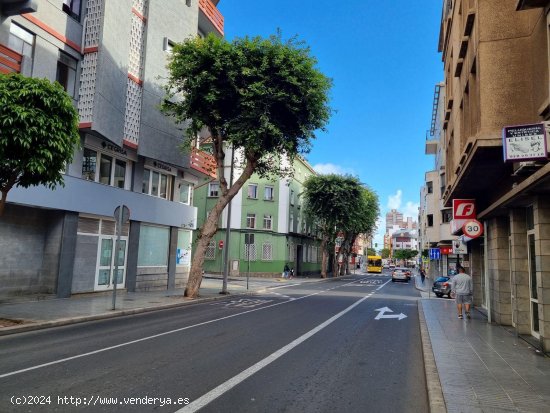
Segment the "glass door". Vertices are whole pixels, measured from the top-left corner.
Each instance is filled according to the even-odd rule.
[[[115,264],[118,264],[118,272],[116,276],[117,284],[117,288],[123,287],[125,282],[125,273],[126,255],[127,241],[126,237],[121,237],[120,243],[116,249],[118,253],[115,253],[114,248],[116,241],[116,237],[100,236],[99,240],[98,255],[98,261],[96,273],[95,290],[98,291],[109,290],[113,288],[115,276]]]

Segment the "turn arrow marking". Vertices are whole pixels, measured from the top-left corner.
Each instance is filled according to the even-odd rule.
[[[384,313],[388,312],[392,312],[394,311],[387,307],[382,308],[374,310],[379,312],[377,316],[376,315],[375,320],[378,320],[384,318],[396,318],[399,320],[401,320],[407,317],[406,315],[402,313],[398,314],[393,314],[385,315]]]

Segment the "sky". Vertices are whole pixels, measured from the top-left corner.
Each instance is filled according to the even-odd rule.
[[[296,36],[310,47],[311,53],[318,61],[317,68],[332,80],[333,84],[330,94],[330,105],[334,112],[325,132],[319,132],[306,159],[317,172],[347,174],[356,176],[378,194],[381,212],[379,227],[375,239],[379,249],[383,246],[383,234],[385,230],[385,213],[394,208],[417,220],[421,187],[424,183],[425,172],[434,168],[433,155],[424,155],[426,132],[430,129],[434,86],[444,78],[441,56],[437,51],[442,0],[316,0],[282,0],[274,1],[242,0],[221,0],[217,7],[224,16],[225,39],[232,40],[236,37],[253,36],[267,37],[281,30],[284,39]]]

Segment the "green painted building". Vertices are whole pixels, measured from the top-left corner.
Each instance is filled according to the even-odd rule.
[[[301,194],[304,182],[307,177],[317,173],[302,159],[295,159],[293,177],[275,180],[269,180],[253,175],[232,201],[230,243],[220,248],[220,240],[225,244],[227,223],[227,207],[222,215],[218,231],[212,240],[206,254],[204,266],[205,273],[223,273],[223,249],[229,248],[230,275],[274,277],[281,276],[285,263],[295,270],[295,276],[320,275],[321,261],[320,240],[313,225],[305,219],[301,206]],[[197,226],[202,227],[208,213],[216,202],[219,195],[219,185],[216,180],[195,188],[193,203],[197,210]],[[226,178],[229,182],[229,167],[226,167]],[[239,176],[240,170],[235,170],[235,177]],[[227,160],[232,157],[228,153]]]

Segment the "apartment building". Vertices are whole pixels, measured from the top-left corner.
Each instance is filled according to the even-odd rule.
[[[182,127],[160,113],[158,107],[164,96],[162,79],[167,77],[166,64],[174,42],[211,32],[223,37],[223,18],[216,8],[217,0],[178,0],[169,2],[158,0],[89,0],[5,1],[1,3],[0,28],[0,73],[20,72],[28,76],[57,80],[71,96],[80,116],[81,148],[75,150],[73,161],[65,170],[65,186],[50,190],[44,187],[14,188],[9,194],[5,213],[0,222],[0,295],[51,294],[66,298],[72,294],[111,290],[114,285],[134,291],[184,286],[189,271],[192,235],[197,223],[197,210],[193,203],[193,187],[211,178],[208,166],[214,159],[196,147],[189,153],[181,153]],[[115,207],[126,205],[130,212],[129,219],[121,228],[121,245],[116,245]]]
[[[281,275],[285,264],[294,269],[296,275],[320,274],[321,265],[320,239],[313,223],[305,217],[302,206],[303,202],[301,196],[305,180],[316,173],[306,161],[298,157],[294,162],[294,176],[282,179],[271,179],[261,178],[255,174],[247,181],[231,202],[230,235],[230,243],[225,243],[228,224],[228,207],[224,211],[220,219],[219,230],[211,241],[205,257],[204,270],[211,273],[223,272],[224,249],[229,248],[230,275],[276,277]],[[206,185],[196,188],[194,202],[198,210],[198,226],[202,225],[219,196],[219,183],[215,179]],[[226,157],[226,180],[230,181],[231,148]],[[234,176],[238,177],[241,171],[236,167]]]
[[[451,235],[450,224],[452,217],[452,209],[445,207],[442,197],[445,189],[445,159],[443,126],[445,114],[445,86],[443,82],[435,86],[431,126],[426,138],[425,149],[425,155],[434,155],[434,169],[426,172],[424,184],[420,191],[419,228],[418,234],[419,240],[419,250],[424,252],[423,259],[423,264],[429,277],[433,279],[437,276],[443,274],[448,274],[451,269],[456,267],[456,262],[460,258],[453,254],[440,254],[441,250],[446,252],[456,237]],[[439,249],[439,253],[430,257],[428,253],[430,249]],[[463,261],[462,265],[467,265],[467,261]]]
[[[442,199],[445,207],[451,207],[454,199],[474,199],[478,219],[484,227],[484,235],[468,241],[468,259],[476,287],[474,298],[476,305],[486,309],[490,321],[512,326],[546,351],[550,351],[550,168],[548,161],[546,122],[550,120],[549,50],[550,2],[546,0],[444,0],[439,47],[444,62],[445,110],[443,125],[443,149],[445,153],[445,176]],[[462,230],[453,219],[452,226],[454,235],[461,236]]]
[[[404,228],[404,220],[403,213],[395,209],[391,209],[390,211],[386,213],[386,234],[393,226],[397,225],[400,228]]]

